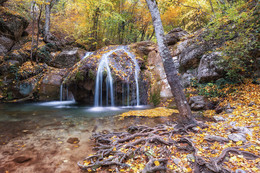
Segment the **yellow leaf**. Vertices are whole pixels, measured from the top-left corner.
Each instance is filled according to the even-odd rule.
[[[237,145],[240,145],[244,142],[241,141],[236,142]]]
[[[160,162],[156,160],[155,162],[154,160],[154,164],[157,166],[161,165],[160,164]]]

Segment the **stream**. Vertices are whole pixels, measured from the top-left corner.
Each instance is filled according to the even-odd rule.
[[[122,120],[118,115],[129,110],[142,109],[147,109],[147,106],[129,107],[97,107],[93,108],[77,104],[72,101],[54,101],[52,102],[38,103],[0,104],[0,173],[28,173],[72,173],[81,172],[77,165],[77,161],[82,161],[87,155],[93,153],[92,148],[94,143],[90,140],[92,133],[106,133],[114,131],[125,131],[130,125],[146,125],[153,126],[159,123],[163,123],[170,120],[164,117],[161,118],[129,117]],[[79,140],[79,142],[69,143],[70,138]]]

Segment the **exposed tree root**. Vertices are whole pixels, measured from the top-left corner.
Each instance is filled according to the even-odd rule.
[[[128,128],[128,132],[114,133],[103,134],[101,133],[92,135],[92,139],[96,141],[94,149],[96,151],[95,155],[91,155],[84,159],[83,163],[78,163],[79,167],[84,170],[92,170],[94,171],[101,168],[113,168],[117,170],[130,168],[130,160],[142,160],[145,165],[143,165],[142,173],[163,172],[167,172],[168,170],[167,166],[168,158],[172,156],[171,148],[175,147],[179,150],[184,150],[188,152],[194,153],[195,161],[193,164],[194,173],[205,172],[213,172],[217,173],[224,172],[231,172],[231,171],[223,167],[222,163],[225,157],[230,153],[242,155],[247,159],[255,159],[260,157],[245,150],[240,150],[240,148],[245,148],[249,146],[247,145],[240,147],[230,147],[223,150],[219,157],[209,159],[209,160],[197,155],[197,149],[191,139],[187,137],[181,137],[178,141],[174,141],[172,137],[176,134],[184,134],[194,127],[187,127],[183,129],[179,128],[174,124],[162,124],[152,128],[147,126],[132,126]]]

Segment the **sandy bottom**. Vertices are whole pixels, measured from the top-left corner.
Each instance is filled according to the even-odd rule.
[[[163,123],[170,120],[169,118],[159,117],[151,119],[142,117],[129,117],[121,120],[116,116],[112,116],[99,118],[93,117],[83,117],[56,116],[52,117],[27,118],[20,120],[4,121],[0,121],[0,173],[73,173],[82,172],[77,165],[77,161],[82,161],[87,155],[93,153],[92,149],[93,143],[90,138],[93,132],[94,133],[105,131],[125,131],[128,126],[145,124],[149,126],[153,126],[159,123]],[[80,142],[77,144],[71,144],[66,141],[70,138],[78,138]]]

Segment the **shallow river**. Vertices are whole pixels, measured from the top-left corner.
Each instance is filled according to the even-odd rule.
[[[90,139],[92,133],[119,131],[125,131],[128,126],[145,124],[151,126],[169,121],[169,118],[157,118],[131,117],[120,120],[118,115],[124,112],[135,109],[147,109],[147,106],[133,107],[94,108],[76,104],[70,101],[64,101],[62,102],[30,103],[31,104],[0,104],[0,173],[74,173],[81,172],[77,165],[77,161],[82,161],[87,155],[93,153],[92,149],[93,143]],[[69,138],[76,138],[81,142],[73,144],[67,142]]]

